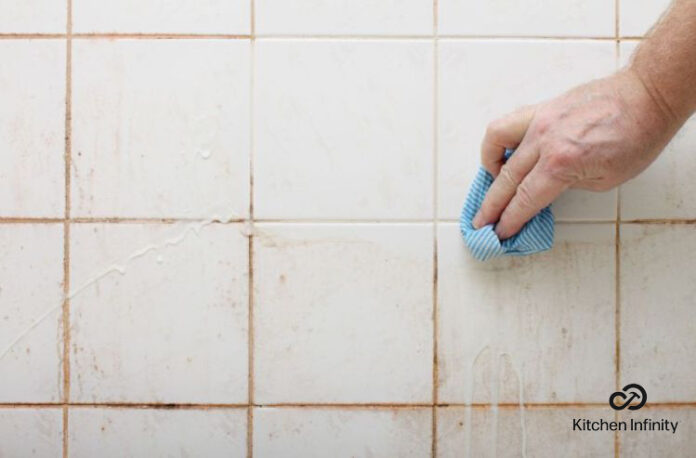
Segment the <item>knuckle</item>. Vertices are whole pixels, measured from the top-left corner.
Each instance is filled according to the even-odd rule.
[[[544,159],[544,166],[545,172],[553,178],[565,181],[571,179],[571,177],[575,175],[574,170],[576,170],[579,161],[577,156],[573,151],[566,147],[559,147],[557,148],[551,148],[550,151]]]
[[[520,207],[524,209],[530,208],[534,207],[535,200],[528,183],[523,181],[518,188],[516,193],[517,201]]]
[[[552,118],[548,115],[542,112],[536,115],[534,119],[533,125],[533,129],[535,134],[542,137],[548,133],[552,126],[554,122]]]
[[[501,168],[498,178],[502,180],[506,184],[512,187],[516,187],[520,184],[520,180],[516,173],[512,169],[509,164],[505,163]]]
[[[503,118],[499,118],[489,122],[486,128],[486,138],[496,138],[501,136],[505,129],[506,123]]]

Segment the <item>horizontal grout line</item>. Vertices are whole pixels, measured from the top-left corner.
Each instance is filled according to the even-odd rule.
[[[450,40],[465,40],[469,41],[486,40],[504,41],[509,40],[536,41],[540,40],[549,41],[593,41],[612,42],[625,40],[630,41],[636,41],[644,38],[636,36],[615,37],[611,36],[565,36],[523,35],[486,35],[444,34],[434,35],[430,34],[396,35],[360,34],[258,34],[252,38],[259,40],[353,40],[357,41],[366,40],[381,40],[388,41],[411,40],[419,40],[428,41],[441,39]],[[253,35],[247,34],[207,34],[185,33],[98,33],[73,33],[70,38],[81,40],[86,39],[103,40],[134,39],[171,40],[180,39],[184,40],[209,39],[234,40],[251,40]],[[66,39],[68,34],[34,33],[0,33],[0,40],[27,39]]]
[[[254,38],[258,40],[331,40],[339,41],[346,40],[383,40],[388,41],[413,40],[432,41],[435,37],[431,34],[398,34],[390,35],[368,34],[357,34],[353,35],[347,34],[256,34]]]
[[[447,40],[497,40],[501,41],[510,40],[536,41],[540,40],[561,41],[591,41],[614,42],[620,40],[613,36],[556,36],[534,35],[478,35],[456,34],[439,34],[437,38]]]
[[[212,39],[235,40],[250,40],[252,35],[244,34],[188,34],[166,33],[76,33],[72,34],[72,39],[162,39],[166,40],[171,39]]]
[[[0,224],[54,224],[58,223],[62,224],[66,220],[63,218],[52,218],[30,217],[0,217]]]
[[[83,224],[97,223],[118,224],[147,224],[151,223],[160,224],[191,223],[196,223],[210,221],[213,223],[226,224],[241,223],[249,220],[240,218],[225,220],[210,218],[139,218],[117,217],[76,217],[70,219],[70,223]]]
[[[0,225],[5,224],[61,224],[66,221],[76,224],[165,224],[210,222],[217,224],[237,224],[250,222],[250,218],[237,218],[226,220],[206,218],[168,218],[104,217],[78,217],[68,218],[28,217],[0,217]],[[406,224],[433,224],[433,219],[400,218],[384,219],[298,219],[255,218],[253,223],[270,224]],[[644,219],[620,220],[621,224],[667,225],[672,224],[696,224],[696,219],[690,218],[666,218],[664,219]],[[577,224],[616,224],[615,220],[592,219],[582,220],[557,219],[555,223],[564,225]],[[441,218],[435,222],[449,224],[458,224],[460,219],[450,218]]]
[[[24,408],[49,409],[66,407],[75,408],[125,408],[140,409],[181,410],[232,409],[266,408],[349,409],[413,409],[424,408],[474,408],[478,409],[501,408],[520,409],[520,403],[516,402],[495,404],[491,403],[405,403],[278,403],[256,404],[220,403],[148,403],[126,402],[98,402],[40,403],[0,403],[0,409]],[[607,407],[607,402],[566,402],[545,403],[541,402],[530,402],[522,404],[524,408],[551,408],[555,409],[574,408],[596,408]],[[696,408],[696,401],[691,402],[652,402],[647,404],[642,408]]]
[[[66,39],[68,35],[64,34],[32,33],[0,33],[0,40],[9,40],[36,39]]]
[[[696,219],[685,219],[675,218],[673,219],[641,219],[625,220],[619,221],[623,224],[685,224],[696,224]]]

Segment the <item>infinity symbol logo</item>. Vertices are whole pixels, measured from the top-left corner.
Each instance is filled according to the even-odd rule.
[[[637,410],[643,407],[647,401],[647,394],[645,390],[641,385],[634,383],[623,386],[622,391],[613,392],[609,399],[609,405],[616,410],[624,410],[627,406],[629,410]],[[634,400],[637,400],[638,404],[631,405]]]

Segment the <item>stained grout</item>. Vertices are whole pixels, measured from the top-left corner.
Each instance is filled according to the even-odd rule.
[[[248,253],[248,321],[247,327],[248,337],[248,364],[247,425],[247,458],[253,458],[254,394],[254,275],[254,169],[255,145],[255,65],[256,61],[255,54],[256,50],[255,43],[255,0],[250,0],[250,30],[251,34],[250,47],[250,81],[249,114],[250,143],[249,152],[249,222]]]
[[[465,408],[492,409],[499,408],[520,409],[520,402],[482,403],[473,403],[441,402],[436,404],[430,403],[348,403],[261,403],[257,404],[241,403],[156,403],[134,402],[71,402],[66,404],[62,402],[22,402],[4,403],[0,402],[0,409],[17,409],[24,408],[47,409],[61,409],[66,405],[70,408],[107,408],[168,410],[185,409],[236,409],[245,410],[249,408],[273,408],[344,409],[430,409]],[[602,402],[524,402],[523,408],[571,409],[576,408],[606,408],[609,404]],[[661,402],[648,402],[642,409],[696,409],[696,401],[684,402],[671,401]]]
[[[62,441],[62,450],[63,458],[69,458],[69,415],[70,393],[70,343],[71,339],[70,330],[70,259],[71,197],[71,165],[72,143],[72,0],[66,0],[66,71],[65,122],[65,153],[64,168],[65,191],[63,232],[63,249],[64,253],[63,268],[63,297],[62,312],[63,362],[62,366],[63,372]]]
[[[439,122],[439,68],[438,17],[439,7],[438,0],[433,0],[433,120],[433,165],[433,194],[432,198],[433,206],[433,250],[432,319],[433,332],[432,381],[431,438],[431,452],[432,458],[436,458],[437,454],[438,436],[437,405],[439,401],[439,355],[438,340],[439,328],[438,323],[439,319],[438,308],[438,223],[439,209],[438,205],[439,195],[439,134],[438,130]]]
[[[488,403],[472,404],[438,403],[438,223],[457,223],[458,219],[438,219],[438,139],[439,57],[438,42],[440,38],[451,40],[525,40],[570,41],[616,41],[618,63],[620,41],[639,40],[643,37],[621,37],[619,27],[619,0],[615,0],[616,10],[615,37],[496,36],[438,35],[437,24],[438,0],[433,0],[433,36],[409,35],[400,36],[302,35],[255,35],[254,0],[251,0],[251,35],[200,34],[72,34],[72,0],[68,0],[67,34],[0,34],[0,39],[66,39],[65,186],[65,218],[0,217],[0,224],[63,224],[64,230],[63,291],[64,295],[62,323],[63,331],[63,400],[59,403],[24,403],[0,404],[0,408],[61,408],[63,412],[63,457],[68,457],[68,408],[212,409],[247,409],[247,457],[253,457],[253,408],[399,409],[432,408],[432,456],[437,454],[437,409],[467,407],[486,409],[494,406]],[[173,224],[179,222],[202,221],[194,218],[147,218],[91,217],[71,218],[70,212],[72,85],[72,39],[201,39],[250,40],[251,52],[251,89],[250,109],[251,141],[249,165],[249,218],[220,222],[220,224],[250,222],[252,229],[255,223],[313,224],[426,224],[432,222],[433,230],[433,373],[432,403],[317,404],[294,403],[254,404],[253,365],[254,326],[253,319],[254,298],[253,293],[254,280],[253,269],[253,229],[248,239],[249,270],[248,275],[248,339],[248,402],[244,404],[170,404],[148,403],[75,403],[70,401],[70,306],[68,297],[70,274],[70,224],[102,223],[107,224]],[[433,157],[433,220],[423,219],[345,219],[324,220],[308,219],[254,219],[253,165],[254,149],[254,114],[255,40],[432,40],[434,52]],[[694,219],[620,220],[620,190],[617,195],[616,220],[556,221],[561,224],[614,224],[616,229],[615,246],[616,324],[616,387],[620,385],[620,301],[619,293],[620,253],[620,224],[696,224]],[[524,408],[582,408],[605,407],[607,403],[523,403]],[[675,407],[696,408],[696,403],[650,403],[644,408]],[[499,403],[494,407],[507,408],[520,408],[520,403]],[[619,438],[615,435],[615,455],[619,457]]]
[[[615,250],[614,254],[615,260],[615,289],[614,293],[615,303],[615,330],[615,387],[616,391],[620,391],[620,381],[621,377],[620,372],[621,357],[620,348],[621,313],[620,302],[620,236],[621,214],[621,186],[619,185],[616,192],[615,227]],[[620,0],[615,0],[615,35],[616,39],[615,52],[615,66],[617,70],[621,67],[621,44],[620,21]],[[614,454],[615,458],[620,458],[620,435],[618,431],[614,431]],[[619,416],[618,411],[614,411],[614,420],[619,421]]]
[[[198,34],[176,33],[76,33],[71,35],[71,39],[78,40],[184,40],[312,40],[341,41],[345,40],[366,41],[402,41],[407,40],[432,41],[433,37],[429,35],[352,35],[330,34],[323,35],[261,34],[256,35],[246,34]],[[571,36],[519,35],[477,35],[455,34],[440,34],[437,39],[476,41],[488,40],[499,41],[590,41],[611,42],[619,39],[623,41],[640,41],[645,37],[639,36],[622,36],[618,38],[613,36]],[[68,38],[66,34],[28,33],[0,33],[0,40],[26,40],[57,39],[64,40]]]
[[[150,218],[116,217],[86,217],[64,218],[7,216],[0,218],[0,225],[7,224],[63,224],[67,222],[71,224],[168,224],[209,222],[211,224],[240,224],[252,222],[249,218],[239,218],[212,220],[205,218],[186,218],[174,217],[160,218],[156,217]],[[379,219],[318,219],[312,218],[298,219],[253,218],[254,223],[265,224],[324,224],[328,225],[337,224],[431,224],[434,219],[401,218]],[[690,218],[655,218],[653,219],[642,219],[620,220],[620,224],[641,225],[687,225],[696,224],[696,219]],[[616,220],[600,219],[572,220],[566,219],[556,219],[554,223],[563,225],[582,224],[616,224]],[[439,218],[436,223],[453,224],[459,223],[459,219],[453,218]]]

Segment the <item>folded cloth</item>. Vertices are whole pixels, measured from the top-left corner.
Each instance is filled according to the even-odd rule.
[[[554,235],[554,218],[549,205],[525,224],[519,233],[501,242],[494,231],[494,224],[490,224],[479,229],[475,229],[472,222],[483,201],[484,197],[494,180],[493,176],[481,166],[474,180],[468,195],[460,217],[460,230],[469,249],[474,258],[483,261],[500,256],[506,255],[521,256],[548,250],[552,247]],[[505,155],[506,161],[512,154],[513,150],[506,150]]]

